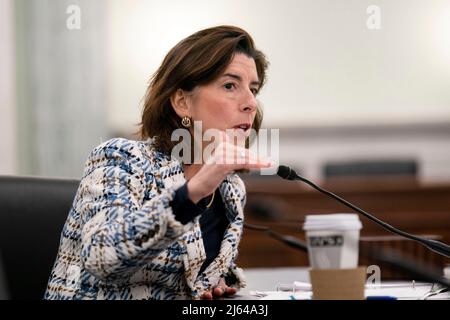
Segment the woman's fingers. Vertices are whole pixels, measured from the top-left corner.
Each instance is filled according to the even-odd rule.
[[[213,293],[215,297],[221,297],[225,292],[225,290],[221,287],[217,287],[213,289]]]
[[[212,164],[237,165],[251,165],[251,167],[264,167],[271,166],[272,162],[266,158],[260,157],[249,150],[245,148],[233,145],[234,144],[221,144],[216,147],[214,156],[209,158],[208,164]]]
[[[235,170],[238,169],[254,169],[267,168],[273,165],[272,161],[266,158],[262,158],[248,150],[243,148],[238,148],[235,150],[235,154],[230,156],[229,160]]]
[[[228,296],[230,296],[236,293],[237,291],[237,289],[236,288],[232,288],[225,285],[226,286],[218,286],[213,289],[213,296],[216,298]]]
[[[218,284],[213,290],[213,294],[217,297],[228,296],[235,294],[237,291],[237,289],[235,288],[230,287],[225,283],[224,279],[221,279]]]
[[[225,290],[225,295],[229,296],[234,295],[237,291],[237,289],[236,288],[228,287]]]
[[[222,278],[217,285],[216,287],[215,287],[210,291],[205,292],[202,296],[202,299],[210,300],[210,299],[223,297],[228,296],[230,296],[236,293],[238,289],[227,286],[224,280]]]
[[[211,300],[213,297],[212,293],[208,291],[209,292],[205,292],[202,296],[201,299],[207,300]]]
[[[258,156],[245,147],[245,135],[242,134],[240,130],[229,132],[227,129],[227,132],[220,131],[220,140],[214,142],[214,147],[208,150],[204,156],[205,163],[213,165],[226,165],[231,171],[239,169],[251,169],[266,168],[272,166],[273,164],[270,160]],[[238,138],[237,144],[235,138]]]
[[[275,165],[270,160],[260,157],[248,149],[232,143],[226,134],[223,134],[219,143],[213,148],[208,149],[204,157],[205,164],[188,183],[188,187],[190,195],[190,199],[195,203],[202,198],[209,195],[220,185],[227,175],[238,170],[252,170],[269,168]]]

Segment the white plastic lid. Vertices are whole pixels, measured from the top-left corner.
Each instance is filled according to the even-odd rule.
[[[362,227],[362,225],[357,214],[323,214],[319,215],[307,215],[302,229],[309,231],[314,230],[360,230]]]

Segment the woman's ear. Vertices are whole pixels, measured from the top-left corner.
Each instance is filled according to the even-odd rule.
[[[177,91],[171,96],[170,100],[173,108],[177,115],[181,118],[186,117],[190,117],[190,112],[189,107],[187,101],[187,96],[185,92],[181,89],[177,89]]]

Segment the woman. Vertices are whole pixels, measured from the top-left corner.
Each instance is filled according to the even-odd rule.
[[[62,234],[58,255],[50,277],[45,299],[208,299],[233,294],[245,284],[241,271],[235,264],[237,250],[243,227],[243,207],[245,203],[245,187],[235,171],[270,167],[270,162],[260,160],[224,133],[232,129],[247,139],[251,128],[258,130],[262,119],[255,96],[264,84],[267,63],[263,54],[255,49],[252,37],[242,29],[231,26],[220,26],[199,31],[178,43],[167,55],[152,79],[147,92],[143,111],[141,132],[145,142],[113,139],[95,148],[88,158],[81,182]],[[192,163],[191,155],[183,154],[183,161],[171,154],[178,142],[171,139],[174,131],[184,128],[195,138],[194,124],[202,124],[202,133],[215,128],[220,133],[213,151],[206,161]],[[204,149],[206,142],[194,140],[193,145]],[[228,161],[242,157],[246,161]]]

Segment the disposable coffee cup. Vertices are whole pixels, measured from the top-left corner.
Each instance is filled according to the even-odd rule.
[[[447,264],[444,268],[444,277],[450,280],[450,264]]]
[[[306,233],[306,237],[308,248],[308,253],[310,264],[313,269],[350,269],[358,267],[360,229],[363,227],[357,214],[327,214],[325,215],[307,215],[303,228]]]

